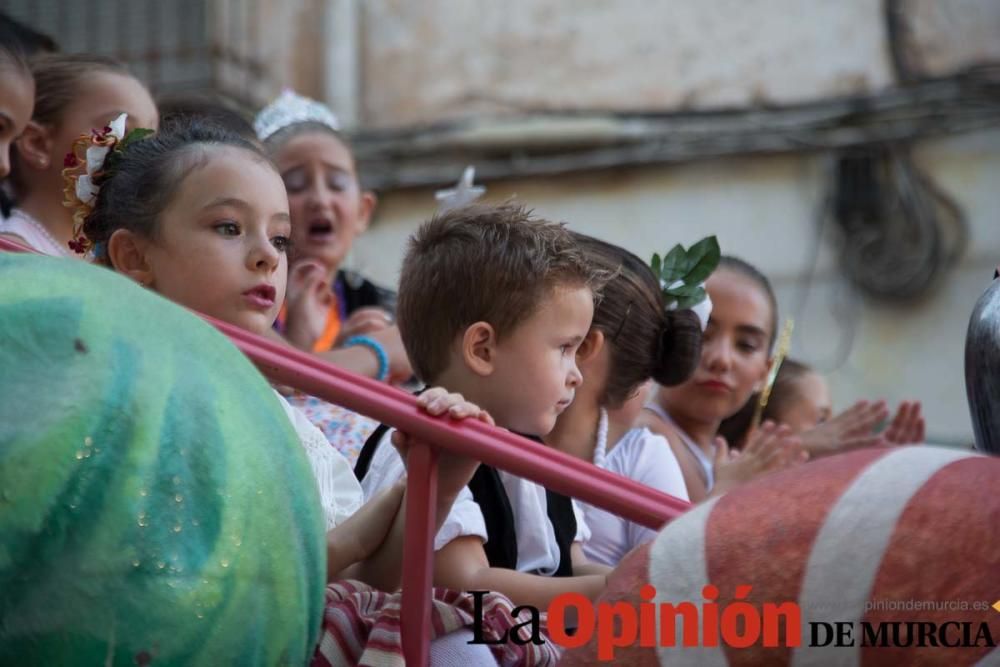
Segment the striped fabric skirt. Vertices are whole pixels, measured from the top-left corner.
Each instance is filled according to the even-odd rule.
[[[821,460],[766,477],[696,507],[664,528],[654,541],[630,553],[609,580],[602,602],[623,606],[605,608],[615,627],[583,628],[590,642],[565,654],[560,666],[607,664],[609,654],[618,664],[687,666],[970,665],[1000,665],[1000,584],[1000,458],[929,446],[863,450]]]
[[[319,643],[312,662],[313,667],[360,665],[367,667],[404,667],[400,630],[401,594],[383,592],[357,581],[345,580],[327,585],[326,606]],[[490,593],[483,598],[481,627],[483,638],[491,643],[490,648],[498,664],[529,667],[555,665],[560,655],[558,647],[548,641],[539,646],[531,642],[529,629],[514,626],[522,621],[514,621],[512,614],[513,604],[501,594]],[[432,640],[474,624],[475,600],[471,594],[436,588],[433,592],[432,623]],[[517,635],[523,644],[508,640],[511,635]],[[497,641],[502,637],[508,637],[507,641]]]

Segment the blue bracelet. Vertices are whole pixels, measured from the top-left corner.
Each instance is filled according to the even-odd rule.
[[[367,348],[374,352],[378,361],[378,370],[375,378],[379,381],[384,381],[388,379],[389,373],[389,359],[384,347],[379,342],[372,338],[367,336],[352,336],[343,343],[343,347],[362,346]]]

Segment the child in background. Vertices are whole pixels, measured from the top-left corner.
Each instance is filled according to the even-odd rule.
[[[292,225],[288,295],[276,325],[287,341],[302,350],[311,351],[345,368],[382,380],[405,381],[413,374],[396,327],[391,325],[396,295],[343,268],[355,239],[366,230],[376,203],[375,194],[361,188],[353,155],[331,110],[321,103],[287,91],[259,113],[254,123],[257,135],[276,164],[287,189]],[[352,464],[377,423],[363,416],[300,392],[291,392],[287,399],[310,419]],[[344,358],[361,353],[362,360]]]
[[[99,192],[82,225],[85,239],[94,244],[95,261],[105,264],[177,303],[258,334],[270,330],[283,297],[287,275],[287,249],[290,224],[284,186],[273,166],[255,145],[217,126],[191,121],[113,150],[117,161],[95,181]],[[360,488],[348,465],[313,426],[276,394],[298,434],[313,468],[327,520],[327,558],[329,579],[356,577],[390,592],[398,586],[402,567],[403,507],[404,486],[399,484],[363,505]],[[446,515],[454,498],[476,469],[476,462],[444,455],[439,473],[437,516]],[[420,403],[430,414],[491,420],[475,406],[443,391],[431,390]],[[488,649],[459,644],[459,654],[491,658]],[[394,441],[405,449],[407,440],[401,433]],[[352,609],[346,605],[338,611],[341,617]],[[141,197],[138,193],[156,193],[157,197]]]
[[[396,295],[343,268],[355,240],[367,229],[376,204],[376,194],[361,188],[353,155],[341,132],[338,121],[330,109],[318,102],[287,91],[258,114],[254,124],[258,137],[277,166],[287,189],[291,216],[293,249],[289,301],[279,320],[286,338],[299,348],[319,352],[330,350],[352,337],[371,333],[389,327]]]
[[[874,430],[887,419],[888,414],[883,401],[860,401],[836,416],[832,416],[832,404],[826,380],[809,365],[786,357],[779,369],[767,403],[762,413],[764,419],[787,425],[802,438],[803,445],[812,458],[879,444],[906,444],[923,442],[925,429],[920,403],[905,401],[901,403],[895,416],[883,433],[877,435]],[[736,447],[741,447],[746,437],[759,397],[755,393],[740,412],[724,421],[719,433]]]
[[[509,204],[497,206],[474,205],[445,211],[423,225],[411,239],[401,272],[398,311],[400,330],[419,379],[458,393],[488,411],[499,425],[528,436],[544,436],[552,430],[559,415],[569,407],[582,381],[575,353],[589,331],[593,314],[594,284],[599,275],[582,254],[569,232],[559,225],[533,218],[523,207]],[[581,512],[569,498],[507,473],[482,465],[435,537],[435,584],[458,590],[488,590],[503,593],[515,603],[546,607],[557,594],[573,591],[594,598],[603,590],[607,568],[588,562],[580,546],[590,536]],[[395,482],[404,469],[398,454],[382,440],[386,429],[380,428],[368,441],[355,468],[367,495]]]
[[[555,429],[543,439],[551,446],[663,492],[687,500],[688,496],[680,466],[666,439],[643,428],[632,428],[630,419],[612,420],[608,413],[621,409],[652,378],[664,386],[678,385],[689,377],[699,363],[702,332],[697,316],[691,310],[667,310],[659,282],[650,267],[627,250],[582,234],[573,234],[589,262],[611,276],[602,288],[602,297],[596,307],[592,326],[578,353],[578,363],[584,379],[571,406],[558,418]],[[658,532],[585,504],[585,517],[592,534],[583,547],[587,558],[613,567],[634,547],[655,537]]]
[[[122,64],[110,59],[96,56],[49,54],[33,59],[31,65],[36,87],[32,120],[18,139],[12,163],[11,181],[16,201],[10,217],[0,224],[0,233],[48,255],[84,258],[70,249],[74,224],[72,211],[64,206],[63,179],[64,158],[78,136],[108,125],[122,113],[128,113],[130,127],[156,128],[158,113],[149,92]]]
[[[705,286],[714,306],[703,339],[700,363],[691,379],[675,387],[661,387],[638,421],[668,439],[681,465],[690,499],[698,503],[712,493],[722,493],[736,485],[769,471],[783,468],[806,460],[800,443],[788,427],[766,422],[749,440],[746,447],[736,456],[730,455],[726,442],[717,436],[722,421],[739,411],[754,392],[762,388],[771,364],[770,351],[776,338],[777,304],[769,281],[752,266],[736,258],[724,256]]]

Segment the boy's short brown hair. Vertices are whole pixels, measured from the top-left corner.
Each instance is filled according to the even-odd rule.
[[[522,205],[507,203],[498,205],[475,204],[441,213],[424,223],[410,239],[401,270],[397,317],[402,340],[417,376],[430,384],[446,369],[449,361],[449,350],[456,336],[473,323],[483,321],[492,325],[501,339],[533,314],[555,286],[595,288],[598,275],[588,264],[569,231],[562,225],[537,218]]]

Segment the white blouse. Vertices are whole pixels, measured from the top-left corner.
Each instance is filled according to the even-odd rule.
[[[595,464],[603,468],[684,500],[690,500],[679,464],[667,440],[645,428],[634,428],[626,433],[608,453],[595,451]],[[658,532],[627,520],[587,504],[583,504],[586,519],[593,536],[583,544],[584,554],[592,561],[614,566],[633,548],[653,539]]]
[[[518,548],[518,570],[549,576],[557,571],[560,560],[560,553],[552,524],[548,517],[545,487],[502,471],[498,471],[511,505]],[[477,536],[484,542],[488,540],[484,517],[470,490],[466,486],[461,491],[435,537],[434,548],[439,550],[458,537]],[[403,461],[390,441],[391,428],[380,443],[361,485],[367,500],[397,480],[406,472]],[[592,537],[582,507],[574,499],[573,507],[577,525],[576,542],[584,542]]]
[[[18,236],[30,247],[41,253],[52,256],[73,257],[68,247],[62,247],[48,231],[44,226],[32,217],[19,209],[12,209],[10,217],[5,219],[0,216],[0,233],[12,234]]]
[[[283,396],[275,392],[280,402],[297,433],[307,456],[317,483],[326,522],[326,529],[330,530],[360,509],[364,501],[362,490],[349,463],[327,440],[321,431],[300,411],[291,406]]]

